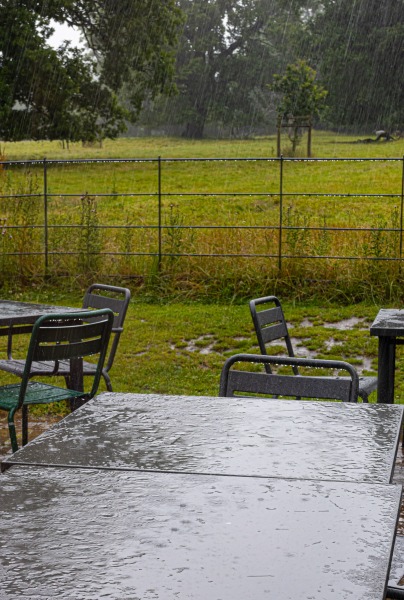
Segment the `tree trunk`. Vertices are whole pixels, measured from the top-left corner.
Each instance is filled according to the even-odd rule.
[[[204,128],[204,123],[190,122],[189,121],[186,125],[185,129],[182,134],[182,137],[190,139],[201,139],[203,138]]]
[[[204,134],[204,129],[208,113],[208,100],[203,101],[203,97],[195,108],[194,119],[186,124],[185,130],[182,134],[182,137],[190,139],[202,139]]]

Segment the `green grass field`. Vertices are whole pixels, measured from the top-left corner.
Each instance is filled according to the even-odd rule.
[[[159,220],[158,190],[159,176],[157,157],[161,156],[161,249],[164,256],[160,271],[159,294],[164,286],[168,292],[213,295],[225,290],[227,296],[247,294],[264,277],[265,281],[279,278],[278,265],[280,209],[280,162],[274,159],[276,142],[274,136],[248,140],[206,140],[198,142],[163,138],[149,138],[106,140],[102,148],[85,148],[76,143],[64,150],[59,142],[24,142],[2,144],[2,154],[12,160],[41,159],[115,158],[140,159],[136,162],[117,162],[54,164],[47,167],[49,274],[58,278],[77,273],[85,279],[92,275],[136,278],[140,281],[154,281],[159,240],[157,227]],[[387,259],[399,256],[404,140],[370,144],[358,143],[357,138],[315,131],[313,138],[313,155],[329,161],[315,162],[285,160],[283,164],[282,254],[295,258],[283,260],[281,278],[284,288],[292,280],[300,282],[317,279],[335,282],[331,296],[363,297],[370,292],[366,282],[381,295],[398,293],[394,283],[400,275],[400,267]],[[43,166],[23,167],[2,170],[0,177],[0,208],[2,232],[0,247],[3,277],[26,280],[43,271],[43,193]],[[331,259],[307,260],[305,256],[353,256],[353,261],[340,261]],[[372,158],[378,161],[336,161],[335,158]],[[382,264],[357,259],[361,257],[383,259]],[[26,195],[11,204],[8,195]],[[205,160],[224,157],[243,160]],[[184,254],[204,256],[181,259]],[[230,257],[244,253],[248,258]],[[191,163],[188,158],[203,159]],[[352,228],[349,233],[339,228]],[[253,157],[263,160],[244,160]]]
[[[120,138],[116,140],[104,140],[102,147],[85,147],[80,143],[73,143],[67,148],[63,148],[61,142],[51,141],[1,142],[1,152],[8,160],[57,159],[92,158],[156,158],[160,156],[164,158],[207,158],[276,157],[276,137],[273,135],[249,140],[220,140],[212,139],[193,141],[180,138]],[[371,158],[402,157],[404,153],[404,139],[393,142],[380,142],[372,144],[357,143],[357,140],[375,136],[370,133],[366,135],[347,136],[336,133],[313,131],[312,156],[319,158],[357,158],[366,157]],[[304,139],[298,152],[303,156],[306,148]],[[288,147],[286,142],[282,148]]]

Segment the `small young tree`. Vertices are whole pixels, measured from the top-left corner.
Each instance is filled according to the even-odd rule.
[[[278,117],[279,121],[290,125],[291,133],[289,136],[291,140],[294,153],[301,138],[299,123],[305,121],[311,124],[313,118],[321,115],[324,111],[326,107],[326,99],[328,92],[319,84],[315,82],[316,75],[316,71],[309,66],[304,60],[300,60],[293,64],[289,64],[284,75],[274,74],[274,83],[269,86],[272,91],[281,95],[281,99],[277,107]]]

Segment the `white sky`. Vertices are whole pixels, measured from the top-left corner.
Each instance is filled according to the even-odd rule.
[[[52,22],[51,25],[55,32],[49,39],[49,44],[55,48],[59,47],[65,40],[71,41],[74,46],[82,47],[85,45],[80,42],[80,32],[74,28],[67,26],[69,25]]]

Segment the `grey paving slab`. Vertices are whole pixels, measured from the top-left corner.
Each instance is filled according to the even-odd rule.
[[[151,473],[16,466],[0,476],[0,517],[2,528],[0,543],[0,598],[4,600],[57,598],[61,600],[128,600],[239,600],[267,599],[332,600],[383,600],[385,592],[401,492],[400,486],[211,476],[164,473]]]
[[[403,416],[403,406],[276,400],[251,398],[245,399],[105,393],[100,395],[4,461],[3,465],[22,464],[37,464],[53,466],[83,466],[111,469],[148,470],[253,476],[387,483],[391,480]]]

